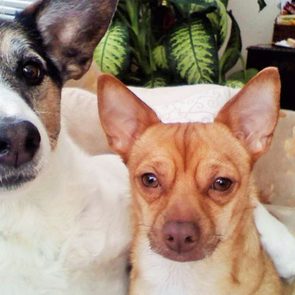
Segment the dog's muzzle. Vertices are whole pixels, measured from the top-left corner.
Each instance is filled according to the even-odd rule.
[[[37,128],[29,121],[7,118],[1,120],[0,125],[0,187],[8,188],[8,189],[22,184],[35,178],[34,165],[35,167],[34,160],[35,156],[40,147],[41,137]]]

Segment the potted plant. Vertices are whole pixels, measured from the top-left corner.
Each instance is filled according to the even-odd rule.
[[[138,85],[148,87],[202,83],[217,83],[222,84],[231,83],[226,74],[236,63],[241,57],[242,41],[239,27],[231,11],[227,10],[228,0],[120,0],[113,24],[95,51],[94,59],[102,71],[111,73],[119,78],[128,85]],[[257,72],[253,71],[244,72],[239,76],[240,80],[245,80]],[[261,10],[265,5],[264,0],[257,0]]]

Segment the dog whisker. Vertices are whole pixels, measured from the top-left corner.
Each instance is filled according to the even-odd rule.
[[[137,224],[138,227],[141,227],[149,229],[153,227],[145,224]]]

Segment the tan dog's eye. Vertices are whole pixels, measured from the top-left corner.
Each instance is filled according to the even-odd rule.
[[[224,192],[230,189],[232,185],[233,182],[230,179],[222,177],[220,177],[216,179],[215,180],[211,186],[211,189],[221,192]]]
[[[142,182],[144,186],[151,188],[157,188],[159,186],[159,182],[156,176],[152,173],[146,173],[142,175]]]

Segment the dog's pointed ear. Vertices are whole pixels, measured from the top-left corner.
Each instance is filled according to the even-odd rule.
[[[50,57],[60,71],[63,82],[72,79],[78,79],[87,71],[91,63],[94,50],[108,28],[116,8],[117,0],[68,0],[64,1],[56,0],[40,0],[30,6],[17,16],[18,21],[36,35],[42,40],[43,46]]]
[[[256,161],[259,156],[266,152],[270,145],[274,130],[278,120],[280,100],[280,79],[278,69],[271,67],[265,69],[260,72],[246,84],[244,88],[225,105],[218,114],[215,121],[223,123],[229,127],[233,133],[244,145],[251,154],[253,161]]]
[[[114,151],[121,155],[124,161],[127,162],[129,153],[132,146],[136,139],[150,126],[156,123],[160,122],[154,111],[143,102],[122,83],[114,77],[106,74],[103,74],[98,77],[98,89],[97,93],[98,97],[98,105],[100,118],[102,126],[106,134],[109,144]]]

